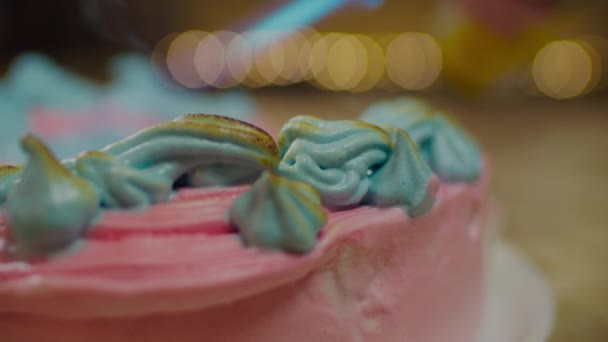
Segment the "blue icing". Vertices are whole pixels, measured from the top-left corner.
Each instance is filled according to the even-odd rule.
[[[99,87],[93,83],[68,72],[44,55],[33,53],[28,53],[20,56],[12,65],[6,81],[9,92],[14,98],[25,103],[29,106],[41,106],[66,109],[81,109],[91,105],[99,98]]]
[[[442,180],[450,182],[473,182],[477,180],[481,174],[482,164],[481,154],[477,145],[471,137],[455,123],[450,123],[446,117],[437,115],[412,125],[410,130],[412,137],[417,143],[430,166],[433,170]]]
[[[244,92],[236,91],[225,91],[210,93],[202,93],[183,89],[176,86],[166,80],[154,70],[150,62],[141,55],[122,55],[114,58],[110,66],[110,71],[114,80],[107,92],[108,100],[122,105],[133,111],[157,113],[165,120],[170,120],[181,114],[188,113],[216,113],[243,120],[250,118],[255,111],[255,101]]]
[[[279,138],[280,163],[274,172],[266,172],[250,189],[236,200],[230,212],[231,221],[238,229],[247,244],[274,249],[280,248],[289,251],[301,253],[310,251],[314,246],[318,230],[326,221],[319,203],[332,208],[345,208],[363,204],[370,204],[381,207],[397,206],[405,208],[412,217],[422,215],[430,210],[434,202],[439,183],[405,131],[391,127],[388,132],[378,127],[358,121],[327,121],[311,117],[302,116],[291,119],[284,127]],[[304,199],[295,192],[295,186],[303,187],[301,193],[308,194]],[[287,186],[292,181],[293,187]]]
[[[21,172],[19,181],[14,183],[8,195],[6,206],[8,210],[9,227],[16,243],[11,248],[11,254],[19,256],[29,256],[49,254],[62,250],[78,239],[99,213],[99,200],[92,186],[84,180],[72,174],[56,160],[52,153],[36,138],[27,135],[22,141],[23,148],[29,156],[29,161]],[[14,179],[14,175],[9,178]]]
[[[64,166],[93,185],[102,205],[111,208],[132,208],[145,206],[168,199],[174,182],[179,178],[191,172],[203,173],[208,166],[212,173],[220,171],[215,169],[218,164],[241,169],[240,176],[250,179],[256,179],[264,168],[274,168],[278,161],[277,147],[271,137],[263,131],[246,123],[227,118],[208,115],[186,115],[172,122],[164,123],[142,131],[128,138],[110,145],[101,150],[82,154],[76,158],[64,161]],[[5,198],[12,182],[0,190],[0,198]],[[229,173],[223,179],[234,177]],[[0,181],[7,177],[0,174]]]
[[[10,94],[8,86],[4,85],[0,87],[0,120],[2,121],[0,125],[0,163],[14,163],[23,160],[18,144],[19,138],[27,132],[27,117],[23,114],[25,110],[25,105]]]
[[[369,173],[376,167],[384,163],[389,157],[392,147],[391,137],[380,128],[357,121],[327,121],[312,117],[301,116],[292,119],[282,129],[279,139],[279,147],[282,158],[277,170],[281,175],[308,183],[319,191],[324,205],[333,208],[342,208],[355,206],[361,202],[368,192],[370,185]]]
[[[438,185],[433,182],[433,173],[419,154],[418,150],[405,131],[390,128],[388,132],[378,127],[358,121],[328,121],[306,116],[293,118],[284,127],[279,138],[279,147],[282,158],[277,169],[281,175],[311,184],[320,193],[323,204],[331,208],[346,208],[362,204],[371,204],[382,207],[397,206],[406,208],[412,217],[423,214],[431,208]]]
[[[431,113],[431,108],[418,100],[413,100],[408,97],[391,102],[385,102],[373,105],[361,116],[362,120],[387,128],[394,127],[402,129],[406,131],[420,150],[423,156],[431,168],[443,181],[454,182],[473,182],[479,178],[482,166],[481,154],[477,145],[473,138],[457,124],[437,113]]]
[[[78,154],[83,151],[96,150],[100,149],[120,139],[124,138],[124,134],[114,131],[110,132],[95,132],[91,134],[87,134],[50,139],[48,143],[49,148],[56,152],[57,157],[61,159],[65,159]]]
[[[91,183],[94,187],[100,199],[102,205],[107,208],[135,208],[148,206],[160,202],[168,200],[172,191],[173,180],[170,176],[146,170],[141,170],[122,164],[110,155],[99,152],[91,152],[78,158],[75,167],[77,174]]]
[[[66,111],[66,116],[76,115],[93,119],[101,117],[99,127],[93,132],[75,130],[66,137],[47,139],[49,144],[60,157],[72,155],[78,150],[99,148],[149,125],[144,118],[150,118],[160,121],[171,120],[182,114],[195,112],[216,113],[240,119],[250,119],[256,110],[255,101],[244,91],[227,91],[204,93],[185,90],[172,84],[157,74],[153,69],[148,59],[139,55],[122,55],[114,57],[110,65],[112,81],[105,87],[79,77],[61,67],[46,56],[30,52],[21,56],[15,61],[0,87],[0,113],[4,122],[0,129],[0,162],[22,162],[23,158],[15,141],[29,130],[27,125],[32,109],[38,107],[53,109],[59,112]],[[115,124],[110,127],[102,113],[113,108],[103,108],[110,103],[117,105],[118,109],[125,108],[128,112],[119,114],[132,124]]]
[[[269,249],[280,249],[291,252],[302,253],[309,252],[314,248],[320,229],[325,225],[327,218],[322,206],[319,195],[315,189],[308,184],[282,177],[272,172],[267,171],[253,184],[251,188],[236,199],[229,213],[231,223],[236,226],[246,244]]]
[[[411,217],[415,217],[424,214],[430,210],[434,202],[436,193],[439,185],[431,170],[418,153],[416,147],[405,131],[397,128],[390,131],[394,144],[394,148],[388,161],[371,175],[371,184],[367,200],[371,204],[381,207],[397,206],[406,208]]]
[[[383,101],[377,102],[369,106],[360,117],[361,120],[382,126],[389,125],[405,130],[413,123],[426,117],[431,110],[430,106],[426,103],[418,99],[411,97],[403,97],[390,101]],[[395,115],[399,112],[399,116]]]

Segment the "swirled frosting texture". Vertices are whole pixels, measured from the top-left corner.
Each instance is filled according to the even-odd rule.
[[[356,206],[361,202],[368,192],[370,185],[369,172],[386,161],[391,153],[392,143],[389,135],[380,128],[366,123],[354,121],[329,121],[307,116],[300,116],[294,118],[287,123],[282,130],[279,137],[279,148],[282,159],[278,167],[279,174],[308,183],[318,190],[325,205],[334,208],[342,208]]]
[[[433,175],[404,130],[391,129],[391,134],[377,126],[358,121],[329,121],[307,116],[300,116],[289,121],[284,127],[279,138],[279,147],[282,158],[277,169],[279,173],[293,179],[297,179],[312,185],[319,191],[324,205],[333,208],[342,208],[355,206],[361,204],[373,204],[379,206],[399,206],[406,207],[411,215],[420,215],[429,210],[438,187],[432,179]]]
[[[271,172],[265,172],[253,185],[253,186],[236,200],[230,210],[230,220],[238,229],[246,244],[273,249],[282,249],[287,251],[301,253],[311,251],[315,246],[318,232],[325,225],[327,218],[322,206],[318,192],[310,185],[302,182],[288,179]]]
[[[405,130],[419,148],[423,156],[431,168],[443,181],[454,182],[473,182],[479,178],[482,165],[481,154],[477,145],[473,138],[456,123],[451,121],[441,113],[433,112],[432,108],[420,100],[409,98],[402,98],[389,102],[381,102],[370,106],[361,117],[362,120],[384,127],[395,127]]]

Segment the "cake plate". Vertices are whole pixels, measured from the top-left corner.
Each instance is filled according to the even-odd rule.
[[[491,240],[486,251],[486,285],[485,315],[482,325],[479,342],[543,342],[547,340],[550,334],[553,322],[554,306],[551,291],[540,274],[523,256],[518,253],[502,239],[498,237]]]

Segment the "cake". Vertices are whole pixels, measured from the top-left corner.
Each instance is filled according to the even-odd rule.
[[[358,120],[330,121],[308,116],[293,117],[282,129],[276,143],[264,130],[244,122],[215,115],[186,115],[143,131],[106,147],[60,162],[38,137],[27,136],[20,142],[29,159],[25,166],[0,167],[0,202],[4,204],[0,224],[0,332],[2,342],[41,341],[293,341],[416,341],[475,341],[481,322],[483,298],[483,242],[488,172],[475,142],[458,125],[417,100],[407,99],[373,106]]]
[[[0,116],[2,120],[0,127],[0,163],[11,163],[22,162],[22,157],[17,144],[19,137],[30,131],[43,139],[59,158],[67,158],[84,150],[97,149],[149,126],[175,119],[180,113],[199,112],[215,112],[238,119],[251,121],[255,119],[256,105],[252,98],[244,91],[200,92],[186,90],[171,83],[154,70],[147,57],[131,54],[118,55],[112,58],[108,66],[109,83],[101,83],[84,78],[61,67],[45,55],[27,52],[14,60],[4,80],[0,80]]]

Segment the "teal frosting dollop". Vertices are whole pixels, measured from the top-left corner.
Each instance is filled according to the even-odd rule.
[[[423,156],[431,168],[443,181],[452,182],[474,182],[480,177],[482,166],[482,159],[480,151],[474,139],[463,129],[457,124],[438,112],[433,112],[432,108],[420,100],[409,98],[403,98],[390,102],[383,102],[373,105],[362,115],[361,119],[385,128],[394,127],[405,130],[419,148]]]
[[[411,217],[422,215],[430,210],[435,200],[435,196],[439,187],[439,181],[418,153],[414,144],[404,130],[394,128],[390,130],[394,143],[394,148],[388,161],[370,176],[371,184],[368,197],[368,201],[375,206],[382,207],[397,206],[406,208]]]
[[[268,249],[281,249],[289,252],[304,253],[311,251],[315,245],[319,231],[325,225],[327,218],[322,206],[319,194],[311,185],[283,177],[271,171],[267,171],[253,184],[251,188],[236,199],[229,212],[231,222],[238,230],[246,244]]]
[[[89,183],[73,174],[56,160],[54,156],[41,141],[32,136],[26,136],[22,141],[22,147],[29,156],[29,160],[21,172],[19,181],[15,182],[8,196],[6,205],[8,210],[9,229],[14,242],[11,253],[27,256],[44,255],[62,250],[79,238],[99,213],[99,200],[95,191]]]
[[[364,198],[369,190],[371,182],[369,176],[373,169],[379,167],[389,158],[392,148],[392,142],[390,136],[382,128],[358,121],[329,121],[307,116],[299,116],[290,120],[283,128],[278,139],[281,158],[278,168],[279,173],[289,178],[299,180],[310,184],[319,191],[324,205],[336,209],[352,207],[358,205]]]

